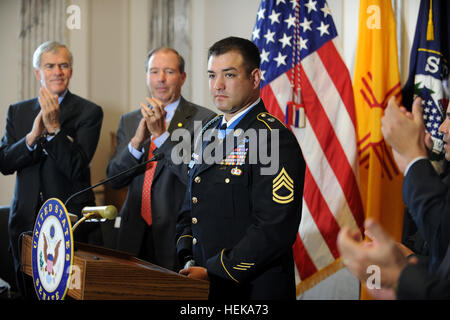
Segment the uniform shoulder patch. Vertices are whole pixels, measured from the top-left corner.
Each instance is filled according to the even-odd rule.
[[[279,174],[274,178],[273,183],[273,192],[272,190],[273,197],[273,201],[280,204],[288,204],[294,200],[294,182],[283,167]]]
[[[281,126],[286,128],[286,127],[279,119],[267,112],[262,112],[257,115],[257,120],[258,120],[264,123],[268,128],[270,130],[277,128],[281,123]]]

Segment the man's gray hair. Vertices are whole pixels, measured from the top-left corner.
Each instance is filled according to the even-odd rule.
[[[40,67],[41,57],[44,52],[51,52],[56,53],[61,48],[66,48],[69,54],[70,64],[71,67],[73,64],[73,58],[72,54],[66,45],[60,43],[56,41],[48,41],[43,43],[35,50],[35,51],[33,55],[33,67],[36,69],[40,69]]]

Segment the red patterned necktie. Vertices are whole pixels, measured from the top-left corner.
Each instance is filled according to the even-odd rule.
[[[142,195],[141,214],[143,218],[150,227],[152,224],[151,201],[151,188],[155,171],[158,162],[149,162],[146,167],[145,175],[144,179]],[[156,148],[152,138],[151,142],[148,157],[150,160],[153,156],[153,152]]]

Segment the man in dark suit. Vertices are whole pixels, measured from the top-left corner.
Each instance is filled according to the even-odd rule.
[[[362,237],[358,230],[351,231],[346,227],[342,228],[338,236],[338,247],[343,261],[352,273],[368,286],[370,294],[377,299],[422,299],[450,299],[450,245],[436,272],[429,272],[426,262],[416,257],[407,257],[398,245],[382,228],[379,224],[372,220],[367,220],[365,224],[366,233],[369,232],[373,241],[371,245],[361,241]]]
[[[382,121],[383,134],[394,150],[395,159],[405,176],[403,184],[403,199],[422,237],[427,243],[430,261],[430,271],[435,271],[442,261],[450,244],[450,205],[449,201],[450,191],[450,177],[439,177],[428,158],[426,143],[427,139],[424,128],[422,112],[422,99],[416,98],[412,107],[412,113],[407,112],[396,104],[394,100],[390,101]],[[450,140],[450,110],[446,110],[446,119],[438,129],[443,135],[445,154],[446,161],[450,161],[450,150],[448,144]]]
[[[395,289],[395,295],[391,293],[391,297],[396,297],[400,299],[427,299],[450,298],[450,236],[448,230],[450,230],[450,177],[445,177],[441,179],[427,158],[426,136],[424,128],[422,112],[422,100],[418,98],[413,102],[412,113],[407,112],[404,107],[399,107],[395,101],[391,98],[382,120],[382,133],[394,150],[394,156],[399,168],[405,175],[403,186],[403,199],[423,238],[428,243],[430,252],[430,262],[415,257],[407,259],[389,236],[385,234],[381,227],[372,221],[368,223],[368,229],[374,236],[376,241],[373,246],[368,247],[358,243],[359,235],[344,228],[338,238],[339,247],[343,258],[352,272],[362,280],[366,280],[368,276],[366,267],[370,265],[380,266],[381,286],[386,289]],[[443,136],[446,161],[450,161],[450,111],[447,106],[446,117],[439,129]]]
[[[89,165],[96,150],[101,128],[103,116],[102,109],[93,103],[71,93],[68,89],[69,82],[72,75],[72,55],[66,46],[56,42],[46,42],[37,48],[33,56],[33,64],[37,79],[41,82],[40,97],[10,105],[8,110],[5,133],[0,143],[0,169],[3,174],[17,174],[14,195],[11,204],[9,220],[9,235],[16,271],[19,271],[20,263],[19,240],[22,233],[33,229],[36,215],[44,201],[53,196],[64,202],[71,194],[90,186],[90,172]],[[95,205],[94,192],[87,192],[74,199],[67,207],[70,212],[80,214],[82,206]],[[88,235],[78,230],[74,236],[78,241],[87,241]]]
[[[156,167],[147,166],[147,171],[144,167],[112,181],[111,186],[116,189],[128,186],[128,194],[120,213],[121,221],[118,239],[118,249],[131,253],[142,259],[175,271],[179,270],[175,247],[175,228],[176,216],[180,208],[186,190],[187,176],[187,165],[176,166],[171,160],[173,144],[170,136],[175,129],[185,129],[193,136],[194,122],[199,120],[200,126],[215,115],[212,111],[189,102],[181,96],[181,89],[187,76],[184,70],[184,59],[172,48],[159,48],[149,52],[147,58],[147,84],[152,97],[147,99],[147,104],[141,103],[141,109],[130,112],[121,117],[117,134],[117,148],[107,168],[107,176],[109,177],[143,162],[157,153],[162,153],[166,156],[157,162]],[[149,173],[153,175],[152,180]]]
[[[210,92],[216,106],[224,115],[218,117],[202,128],[203,138],[196,146],[192,159],[188,189],[177,226],[177,248],[181,262],[190,262],[180,273],[192,278],[210,280],[210,299],[295,299],[294,264],[292,246],[296,238],[301,217],[305,164],[300,148],[293,133],[278,120],[268,113],[260,96],[260,57],[258,49],[251,41],[242,38],[230,37],[217,42],[208,51],[208,71]],[[263,159],[270,154],[269,162]]]

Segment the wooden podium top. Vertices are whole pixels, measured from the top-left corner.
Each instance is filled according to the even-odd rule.
[[[207,300],[209,291],[209,282],[192,279],[161,267],[136,258],[126,253],[82,243],[75,242],[72,272],[68,293],[71,298],[82,300],[100,300],[104,299],[111,300],[138,300],[142,299],[155,300]],[[25,274],[32,276],[31,249],[32,243],[31,236],[25,235],[22,242],[22,269]]]

